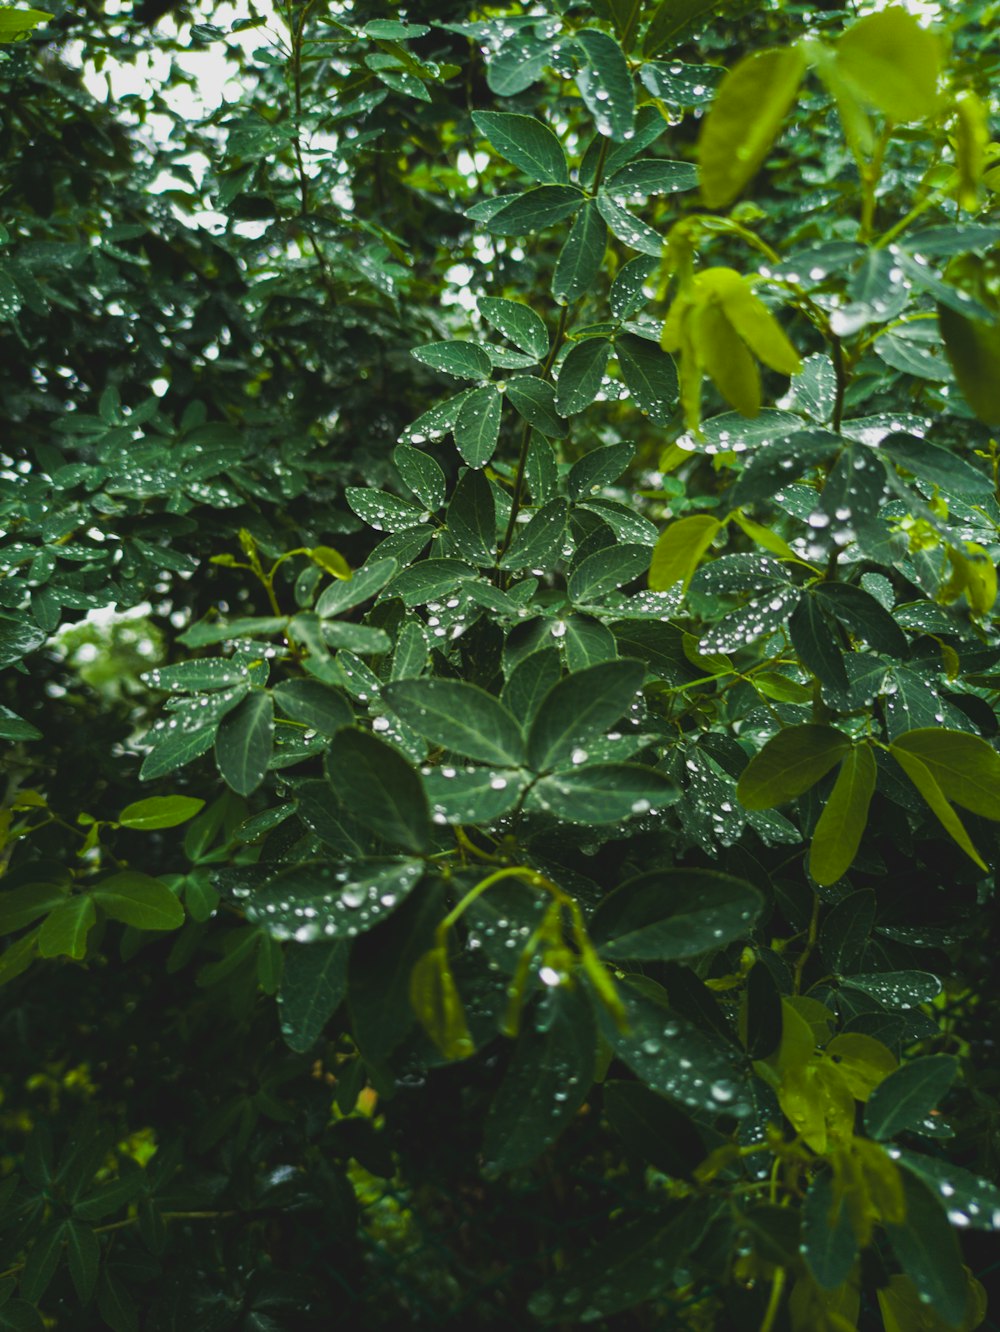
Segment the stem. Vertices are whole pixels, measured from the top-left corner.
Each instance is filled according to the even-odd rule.
[[[863,194],[861,219],[858,240],[866,244],[870,242],[873,230],[876,201],[876,191],[885,152],[892,130],[891,123],[887,122],[884,126],[878,140],[871,160],[861,174],[861,181]]]
[[[832,421],[833,432],[839,434],[841,430],[845,395],[849,380],[841,339],[836,334],[830,333],[831,354],[836,377],[836,393]]]
[[[775,1269],[769,1300],[765,1313],[758,1332],[771,1332],[778,1313],[786,1279],[786,1270],[783,1266]]]
[[[800,994],[802,977],[806,964],[810,957],[817,941],[820,901],[818,894],[814,894],[813,907],[805,946],[796,963],[794,971],[794,991],[796,995]]]
[[[287,20],[292,33],[292,62],[295,130],[294,149],[299,183],[300,205],[300,215],[303,231],[319,267],[323,284],[332,304],[337,305],[336,294],[325,256],[307,220],[310,209],[309,178],[305,168],[302,140],[302,53],[305,22],[316,0],[307,0],[295,25],[291,22],[290,7]]]
[[[514,480],[511,510],[506,529],[497,553],[497,560],[501,558],[509,546],[514,532],[518,514],[520,510],[523,485],[532,428],[529,422],[525,422],[522,433],[517,466]],[[564,337],[568,319],[569,309],[568,305],[562,307],[559,320],[549,353],[542,370],[541,378],[546,381],[550,376],[553,364]],[[603,164],[603,158],[598,168],[599,172]]]

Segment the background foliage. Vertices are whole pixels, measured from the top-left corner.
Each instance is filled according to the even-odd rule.
[[[1000,642],[997,631],[1000,162],[990,135],[1000,51],[995,3],[943,4],[928,28],[905,12],[680,0],[425,7],[308,0],[236,22],[149,1],[0,11],[2,115],[0,734],[4,735],[0,1328],[281,1330],[352,1318],[358,1326],[843,1329],[984,1327],[1000,1211],[995,992]],[[194,53],[225,51],[237,75],[231,100],[195,115]],[[138,93],[98,97],[102,71],[135,73]]]

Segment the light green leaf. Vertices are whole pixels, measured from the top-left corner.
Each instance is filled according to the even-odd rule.
[[[809,858],[809,872],[818,884],[825,886],[835,883],[847,872],[854,860],[867,823],[870,802],[875,789],[877,770],[870,746],[859,743],[844,757],[836,782],[814,831]]]
[[[640,661],[624,659],[599,663],[577,672],[558,682],[544,698],[530,732],[528,743],[529,763],[538,771],[543,771],[569,755],[574,748],[602,734],[628,710],[643,682],[645,668]]]
[[[502,408],[501,394],[492,386],[484,386],[472,391],[463,403],[454,427],[455,443],[461,457],[470,467],[481,468],[492,458],[498,442]]]
[[[667,592],[678,582],[682,582],[682,590],[686,590],[701,558],[722,528],[722,523],[708,515],[692,515],[674,521],[660,534],[652,554],[649,575],[649,587],[652,592]]]
[[[622,333],[615,338],[615,352],[623,378],[635,405],[657,425],[669,424],[678,400],[678,379],[673,360],[654,343],[632,334]]]
[[[68,885],[58,884],[37,883],[28,884],[0,893],[0,935],[5,935],[23,928],[62,904],[69,891]]]
[[[524,352],[542,361],[549,351],[549,336],[543,320],[532,308],[525,303],[502,298],[480,297],[478,303],[478,308],[481,315],[506,338]]]
[[[403,720],[434,743],[461,755],[484,763],[517,766],[524,761],[524,742],[517,720],[497,699],[476,685],[459,680],[435,679],[414,679],[388,684],[383,690],[383,696]]]
[[[472,113],[472,120],[476,127],[498,153],[534,180],[544,184],[568,184],[569,176],[566,158],[558,138],[548,126],[532,116],[503,112],[477,111]]]
[[[702,124],[698,147],[702,197],[709,208],[722,208],[731,204],[759,169],[796,97],[806,67],[805,58],[796,46],[755,52],[742,60],[727,73]]]
[[[429,848],[430,822],[427,800],[418,774],[397,749],[367,732],[347,727],[334,737],[328,753],[327,772],[330,783],[341,802],[353,817],[387,841],[419,855]]]
[[[831,726],[810,723],[786,728],[778,733],[752,758],[740,777],[737,787],[738,798],[745,808],[753,810],[767,809],[792,799],[808,790],[851,751],[851,741],[844,733]]]
[[[602,900],[590,923],[590,935],[602,956],[618,960],[676,960],[698,956],[748,936],[764,904],[760,893],[745,880],[709,869],[677,869],[648,872],[626,882]]]
[[[836,68],[863,100],[893,120],[904,122],[923,119],[935,114],[939,105],[937,84],[942,62],[942,49],[937,36],[921,26],[917,18],[902,6],[892,6],[877,13],[867,15],[851,25],[838,40],[836,51]]]
[[[264,780],[273,747],[274,731],[273,703],[271,696],[263,691],[254,691],[247,696],[239,706],[227,715],[220,724],[215,740],[215,758],[220,773],[227,784],[240,795],[250,795]]]
[[[38,935],[38,951],[41,956],[47,958],[63,955],[79,960],[85,957],[88,933],[96,922],[97,915],[93,900],[88,895],[78,895],[66,899],[50,913],[42,925]]]
[[[594,201],[590,199],[576,216],[556,263],[552,284],[552,293],[559,304],[571,304],[593,289],[602,265],[607,244],[607,226]]]
[[[141,929],[154,930],[170,930],[178,928],[184,923],[185,915],[182,905],[172,891],[158,879],[136,871],[126,870],[100,882],[90,890],[90,894],[105,913],[115,919]]]
[[[53,15],[48,12],[30,8],[24,9],[2,6],[0,10],[0,43],[9,43],[23,39],[35,28],[47,22]]]
[[[118,822],[124,827],[139,830],[148,830],[175,827],[193,818],[206,805],[204,800],[192,797],[176,795],[163,797],[151,797],[128,805],[119,815]]]
[[[287,947],[278,1001],[282,1035],[287,1045],[298,1053],[306,1053],[320,1037],[324,1028],[345,997],[347,989],[348,946],[345,940]]]
[[[410,980],[410,1001],[414,1012],[428,1035],[444,1056],[450,1060],[460,1060],[474,1054],[474,1046],[468,1027],[462,1002],[449,965],[445,946],[438,946],[423,954],[414,965]]]

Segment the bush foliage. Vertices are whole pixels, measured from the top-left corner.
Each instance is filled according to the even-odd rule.
[[[2,811],[0,1329],[293,1332],[344,1318],[362,1329],[560,1327],[930,1332],[982,1326],[1000,1216],[996,998],[990,988],[1000,818],[997,439],[1000,416],[1000,149],[990,135],[1000,54],[995,3],[947,0],[930,25],[901,7],[618,0],[416,5],[290,0],[238,21],[163,3],[60,5],[0,10],[3,188],[0,264]],[[206,56],[233,75],[219,106],[198,101]]]

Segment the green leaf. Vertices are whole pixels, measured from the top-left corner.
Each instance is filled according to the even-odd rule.
[[[422,772],[425,790],[436,821],[462,825],[491,825],[517,805],[528,779],[523,771],[495,767],[465,768],[446,765]]]
[[[460,477],[447,510],[448,532],[458,552],[464,559],[483,567],[491,567],[495,564],[497,542],[495,502],[490,484],[481,470],[468,470]],[[452,590],[445,584],[445,590]]]
[[[337,733],[330,745],[327,767],[328,778],[338,798],[356,819],[388,842],[420,855],[429,849],[430,821],[427,800],[418,774],[396,749],[367,732],[347,727]]]
[[[128,805],[117,818],[122,827],[139,830],[150,830],[174,827],[189,821],[205,806],[205,800],[197,798],[177,795],[162,797],[151,797]]]
[[[463,403],[454,427],[455,442],[459,453],[468,466],[481,469],[493,456],[498,442],[502,410],[502,397],[494,386],[485,386],[472,391]]]
[[[19,716],[9,708],[0,705],[0,738],[14,742],[42,739],[42,732]]]
[[[633,198],[642,200],[651,195],[667,195],[694,188],[698,185],[697,169],[690,163],[657,158],[650,158],[631,162],[622,167],[604,186],[606,192],[617,198]]]
[[[906,1009],[932,1000],[942,989],[940,979],[929,972],[913,971],[885,972],[855,974],[842,978],[843,985],[860,990],[877,999],[886,1007]]]
[[[315,680],[298,679],[279,683],[273,691],[274,700],[286,716],[326,736],[331,736],[344,727],[353,724],[355,714],[341,692]]]
[[[524,352],[541,362],[549,351],[549,336],[543,320],[533,309],[525,303],[502,298],[480,297],[478,303],[479,313],[507,339]]]
[[[516,766],[524,761],[524,742],[517,720],[496,698],[477,686],[460,680],[421,679],[393,682],[383,689],[383,696],[403,720],[434,743],[463,756],[485,763]]]
[[[111,1268],[106,1266],[101,1274],[98,1292],[98,1305],[101,1316],[112,1332],[138,1332],[139,1327],[137,1310],[131,1295]]]
[[[582,52],[583,64],[577,75],[577,86],[600,134],[617,141],[627,140],[634,130],[635,110],[635,90],[629,65],[619,44],[608,35],[596,29],[585,28],[575,32],[573,43]]]
[[[214,748],[216,762],[220,773],[227,784],[240,795],[248,795],[258,788],[264,779],[273,748],[274,732],[273,702],[270,695],[262,691],[254,691],[248,695],[238,707],[226,715],[219,727]]]
[[[567,491],[571,499],[577,500],[588,498],[616,480],[626,471],[635,454],[634,446],[629,443],[620,443],[593,449],[572,465],[567,478]]]
[[[558,304],[570,305],[592,290],[602,267],[607,243],[607,226],[593,200],[589,200],[576,216],[557,260],[552,282],[552,292]]]
[[[563,770],[541,779],[532,786],[527,807],[545,811],[570,822],[586,825],[618,824],[630,817],[665,807],[678,799],[680,792],[675,783],[663,773],[642,764],[585,763],[578,768]]]
[[[137,928],[149,930],[173,930],[183,925],[185,918],[184,910],[174,893],[158,879],[136,871],[127,870],[101,881],[90,890],[90,895],[108,916]]]
[[[590,934],[601,955],[616,960],[672,960],[698,956],[748,936],[764,904],[760,893],[746,881],[708,868],[654,871],[629,880],[603,899],[591,921]]]
[[[40,917],[47,914],[62,904],[69,890],[68,885],[39,883],[29,884],[0,893],[0,935],[12,933],[31,924]]]
[[[890,744],[890,751],[894,757],[949,835],[984,872],[988,872],[988,867],[974,846],[964,826],[935,779],[935,775],[919,756],[905,747],[899,748]]]
[[[682,33],[705,15],[722,7],[722,0],[661,0],[647,28],[642,47],[643,55],[648,58],[657,54]]]
[[[636,217],[607,192],[601,192],[596,201],[596,206],[600,214],[612,232],[622,243],[644,255],[657,258],[661,255],[665,242],[663,237],[647,224]]]
[[[808,790],[852,750],[851,740],[842,732],[827,725],[810,723],[787,727],[771,738],[760,752],[754,755],[740,777],[737,787],[738,798],[745,808],[753,810],[767,809],[793,799]]]
[[[967,1284],[957,1239],[943,1208],[929,1188],[916,1176],[905,1170],[901,1174],[905,1197],[906,1219],[902,1225],[886,1224],[885,1228],[893,1250],[903,1270],[916,1288],[922,1301],[928,1305],[950,1326],[962,1323],[966,1305]]]
[[[1000,821],[1000,754],[985,740],[968,732],[933,727],[905,731],[894,738],[892,751],[899,760],[899,751],[904,751],[921,761],[947,799],[985,818]]]
[[[857,964],[870,934],[876,912],[876,897],[869,889],[862,889],[848,894],[835,904],[824,919],[819,932],[820,946],[828,965],[835,974],[842,975],[851,971]]]
[[[435,458],[403,441],[393,450],[393,460],[404,482],[425,508],[433,512],[443,505],[446,497],[447,485],[445,475]]]
[[[67,1222],[60,1220],[46,1224],[34,1237],[28,1251],[21,1280],[21,1295],[32,1304],[36,1304],[42,1299],[61,1260]]]
[[[544,697],[560,678],[561,670],[558,651],[554,648],[547,647],[530,653],[520,661],[510,674],[501,694],[501,700],[514,716],[520,719],[523,725],[530,726]]]
[[[289,1048],[298,1053],[307,1053],[321,1036],[324,1028],[346,996],[347,986],[348,948],[344,940],[289,947],[286,952],[278,1001],[282,1035]]]
[[[140,772],[140,779],[146,781],[161,777],[185,765],[211,748],[215,739],[217,725],[213,723],[200,728],[189,730],[166,731],[161,734],[150,735],[146,740],[154,740],[153,747],[144,760]],[[246,690],[240,690],[241,697]]]
[[[599,620],[588,615],[576,614],[565,619],[565,633],[562,638],[566,664],[570,672],[575,672],[600,662],[612,661],[618,656],[616,640],[610,630]]]
[[[101,1253],[100,1242],[92,1227],[75,1220],[68,1220],[65,1227],[66,1255],[69,1271],[78,1298],[84,1305],[90,1300],[96,1285]]]
[[[1000,1188],[988,1179],[974,1174],[951,1161],[928,1156],[902,1148],[895,1148],[901,1166],[917,1175],[943,1199],[950,1220],[956,1225],[973,1229],[995,1231],[1000,1230]]]
[[[492,372],[492,362],[484,349],[471,342],[453,341],[432,343],[412,350],[412,355],[426,365],[459,379],[488,379]]]
[[[559,1135],[577,1113],[591,1090],[596,1060],[597,1037],[591,1008],[582,989],[561,984],[540,999],[531,1022],[525,1023],[502,1081],[486,1115],[483,1153],[485,1169],[492,1173],[519,1169],[533,1162]]]
[[[916,17],[899,5],[866,16],[851,25],[838,40],[836,51],[836,69],[862,99],[893,120],[904,122],[924,119],[935,114],[939,105],[937,84],[942,62],[942,48],[936,35],[921,26]]]
[[[600,663],[577,672],[558,682],[545,697],[529,733],[528,746],[529,762],[536,771],[545,771],[560,760],[568,757],[573,749],[601,735],[630,708],[643,681],[645,669],[640,661],[624,659]]]
[[[848,1279],[858,1254],[858,1246],[845,1197],[835,1193],[831,1171],[824,1170],[813,1178],[802,1208],[801,1251],[813,1277],[821,1288],[833,1291]]]
[[[718,66],[685,64],[675,61],[668,62],[647,62],[640,69],[640,79],[649,92],[656,98],[673,106],[688,108],[700,106],[711,102],[714,98],[718,84],[725,71]]]
[[[535,376],[516,376],[507,381],[505,393],[508,399],[522,418],[548,438],[553,439],[563,438],[567,432],[567,426],[557,410],[553,385]]]
[[[9,43],[23,39],[34,29],[52,18],[52,13],[31,8],[23,9],[4,6],[0,8],[0,43]]]
[[[760,168],[797,96],[806,67],[805,57],[797,46],[758,51],[744,58],[727,73],[702,124],[697,148],[703,201],[710,208],[723,208],[732,203]]]
[[[544,230],[555,223],[575,213],[585,200],[583,193],[574,186],[542,185],[512,199],[492,215],[484,224],[488,232],[503,235],[525,235]]]
[[[865,1108],[865,1130],[873,1139],[886,1140],[905,1130],[919,1128],[922,1122],[935,1108],[951,1086],[958,1072],[958,1062],[952,1055],[938,1054],[912,1059],[901,1065],[872,1091]]]
[[[400,532],[417,526],[424,521],[424,510],[412,501],[372,487],[348,487],[343,492],[352,511],[376,531]],[[317,605],[317,613],[329,617],[331,613],[328,607]],[[339,584],[350,589],[356,581],[356,577]]]
[[[449,965],[445,946],[436,946],[421,956],[414,965],[410,982],[410,1002],[417,1019],[444,1057],[449,1060],[462,1060],[474,1053],[474,1047],[468,1027],[462,1002]]]
[[[237,663],[215,658],[184,662],[171,666],[154,669],[145,673],[141,678],[151,689],[167,691],[171,693],[198,692],[205,690],[220,690],[245,683],[248,679],[248,673],[245,667]]]
[[[621,544],[599,550],[584,558],[574,569],[567,583],[567,592],[572,602],[586,604],[608,592],[616,590],[634,579],[648,567],[651,553],[648,546],[633,544]]]
[[[818,884],[825,886],[835,883],[847,872],[854,860],[867,824],[869,807],[876,783],[877,767],[870,746],[862,743],[851,749],[844,758],[834,786],[814,831],[809,857],[809,872]]]
[[[389,594],[400,598],[407,607],[415,607],[451,593],[463,582],[477,577],[477,570],[468,563],[458,559],[442,558],[422,560],[401,571],[392,581],[388,589]],[[482,549],[477,545],[477,557],[485,557]],[[483,562],[492,564],[491,557]],[[477,471],[470,475],[481,476]]]
[[[847,694],[849,688],[842,650],[838,643],[831,625],[822,608],[822,602],[810,592],[805,592],[788,622],[789,635],[803,665],[825,685],[839,694]]]
[[[0,1308],[0,1332],[45,1332],[45,1325],[41,1316],[36,1307],[21,1299],[16,1298],[5,1301]]]
[[[317,614],[325,618],[332,618],[354,608],[370,598],[375,596],[397,571],[398,565],[396,559],[386,558],[373,560],[354,572],[350,580],[333,582],[321,595],[315,606]]]
[[[878,452],[882,455],[888,455],[898,466],[939,487],[947,494],[956,496],[972,503],[981,502],[994,490],[991,478],[957,453],[912,434],[899,432],[888,435],[880,441]],[[1000,377],[1000,339],[998,339],[998,358],[995,370],[990,372],[989,382],[992,386]]]
[[[660,535],[652,554],[648,580],[650,591],[667,592],[678,582],[682,582],[682,591],[686,591],[700,560],[722,528],[722,523],[708,515],[693,515],[673,521]]]
[[[589,338],[574,344],[562,362],[558,375],[556,405],[562,415],[569,416],[581,411],[594,401],[601,389],[611,349],[610,341],[602,338]]]
[[[678,395],[677,373],[672,358],[654,343],[631,334],[619,334],[615,340],[615,352],[621,372],[632,399],[641,412],[658,425],[667,425],[676,406]]]
[[[651,256],[640,254],[632,258],[619,269],[611,288],[609,299],[611,310],[617,319],[626,319],[637,311],[649,300],[643,286],[651,276],[656,267],[656,260]]]
[[[556,497],[532,514],[527,524],[516,524],[513,540],[499,563],[499,568],[513,570],[547,568],[559,557],[563,543],[568,511],[567,500]]]
[[[943,301],[944,291],[938,293],[938,320],[947,355],[963,393],[976,415],[989,425],[1000,422],[1000,327],[997,298],[991,287],[995,271],[995,263],[976,255],[965,255],[948,264],[947,277],[956,284],[955,293],[973,298],[994,316],[990,320],[969,310],[955,309],[952,303]]]
[[[533,180],[553,185],[568,184],[569,176],[566,158],[558,138],[548,126],[531,116],[504,112],[476,111],[471,114],[474,125],[500,155],[520,169]]]
[[[78,895],[69,898],[53,909],[42,925],[38,935],[38,951],[41,956],[47,958],[63,955],[79,960],[85,956],[89,931],[96,922],[97,915],[93,900],[88,895]]]

